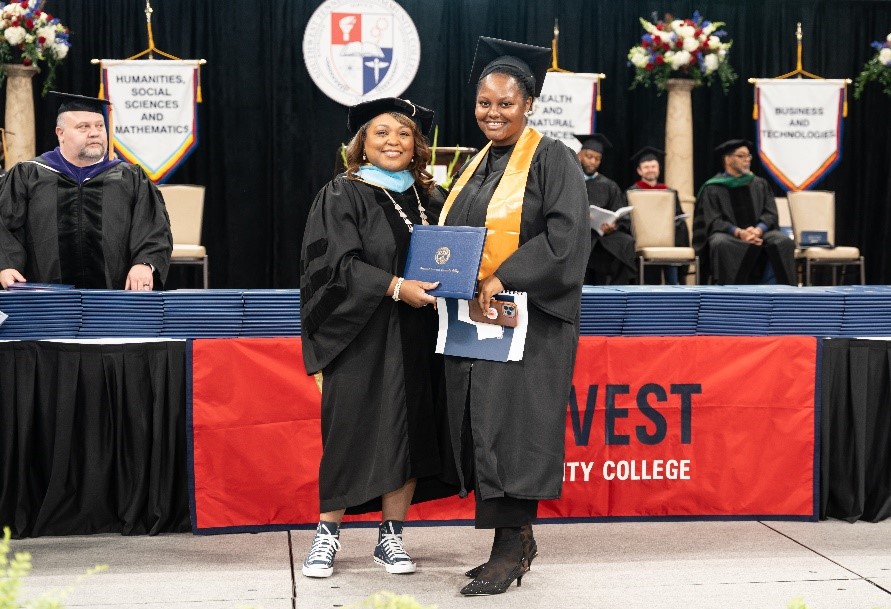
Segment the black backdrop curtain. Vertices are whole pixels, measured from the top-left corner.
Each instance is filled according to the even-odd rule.
[[[549,3],[538,0],[398,0],[414,21],[422,41],[419,72],[404,96],[436,109],[442,145],[480,145],[484,142],[472,116],[473,91],[466,83],[477,36],[485,35],[550,46],[555,17],[560,23],[560,66],[571,71],[604,71],[603,107],[598,126],[615,144],[602,169],[624,186],[634,181],[628,156],[643,145],[664,146],[665,97],[650,89],[628,90],[632,74],[625,55],[642,34],[638,18],[669,12],[685,18],[698,8],[707,19],[727,22],[726,29],[734,42],[730,60],[740,78],[725,97],[718,87],[693,92],[695,181],[698,187],[717,168],[711,152],[716,144],[733,137],[754,138],[751,77],[772,77],[792,70],[796,63],[795,22],[803,22],[805,70],[830,78],[853,78],[874,52],[868,45],[891,31],[891,4],[885,0],[792,0],[780,2],[752,2],[748,0],[557,0]],[[211,287],[297,287],[300,245],[306,215],[315,193],[334,174],[338,145],[348,139],[345,108],[327,98],[310,80],[301,53],[304,28],[320,0],[260,0],[249,3],[231,0],[152,0],[154,40],[159,49],[180,57],[208,59],[201,71],[204,102],[199,109],[200,147],[171,178],[172,183],[199,183],[207,186],[204,240],[211,258]],[[818,187],[836,191],[839,211],[837,242],[859,246],[866,256],[869,283],[888,283],[891,276],[891,252],[884,244],[891,225],[889,162],[891,155],[890,101],[872,84],[861,101],[850,100],[841,165]],[[49,0],[45,7],[72,29],[73,48],[58,73],[57,89],[91,95],[98,91],[98,68],[90,64],[90,58],[125,58],[147,47],[143,0]],[[54,147],[54,113],[48,102],[36,95],[38,152]]]

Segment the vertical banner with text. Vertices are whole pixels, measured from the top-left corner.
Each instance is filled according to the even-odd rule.
[[[543,134],[562,141],[574,151],[578,151],[581,145],[573,135],[592,133],[596,131],[596,101],[600,84],[600,75],[592,73],[578,73],[548,72],[540,95],[536,100],[527,124]]]
[[[757,145],[760,158],[765,168],[779,185],[787,190],[797,191],[811,188],[828,174],[841,159],[844,105],[846,80],[780,79],[756,79],[755,84],[757,115]]]
[[[102,78],[105,96],[112,104],[112,122],[114,149],[128,162],[142,166],[153,182],[162,184],[194,149],[198,142],[197,117],[197,95],[199,60],[114,60],[102,59]]]

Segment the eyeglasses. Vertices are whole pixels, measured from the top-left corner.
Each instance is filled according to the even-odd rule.
[[[743,160],[751,160],[753,157],[753,155],[748,153],[736,153],[736,154],[729,155],[732,156],[738,159]]]

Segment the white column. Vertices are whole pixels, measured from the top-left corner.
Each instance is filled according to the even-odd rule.
[[[6,93],[5,124],[7,144],[7,155],[4,161],[7,170],[20,161],[31,159],[36,155],[35,126],[32,79],[40,70],[35,66],[26,66],[18,64],[4,64],[7,86]]]

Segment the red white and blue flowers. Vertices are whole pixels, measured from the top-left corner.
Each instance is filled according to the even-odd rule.
[[[867,83],[873,81],[877,81],[882,85],[882,89],[885,94],[891,95],[891,33],[889,33],[885,40],[872,42],[871,45],[877,52],[875,56],[866,63],[858,76],[856,80],[854,94],[856,99],[860,97]]]
[[[44,83],[44,93],[51,88],[54,80],[56,67],[67,56],[70,46],[69,31],[59,20],[43,10],[44,0],[24,0],[5,4],[0,9],[0,63],[17,63],[27,66],[45,64],[48,71]],[[6,73],[0,73],[1,82]]]
[[[658,89],[664,89],[668,78],[691,78],[696,85],[709,84],[717,78],[725,93],[737,77],[727,60],[732,41],[722,39],[728,34],[721,28],[725,23],[707,21],[696,11],[691,19],[672,19],[668,14],[665,21],[653,23],[641,18],[640,22],[645,32],[639,44],[629,49],[628,58],[635,71],[632,88],[638,85],[648,86],[654,83]]]

